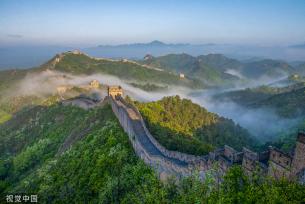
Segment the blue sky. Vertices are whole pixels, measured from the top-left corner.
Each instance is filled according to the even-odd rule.
[[[188,0],[183,1],[175,0],[126,1],[81,0],[55,0],[51,1],[47,0],[0,0],[0,45],[37,45],[92,46],[102,44],[114,44],[140,42],[148,42],[156,39],[171,43],[224,43],[247,44],[268,44],[273,45],[305,43],[305,1],[299,0],[274,1],[258,0],[249,1],[235,0],[222,1],[218,0],[210,1]]]

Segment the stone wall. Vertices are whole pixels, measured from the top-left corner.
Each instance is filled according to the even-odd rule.
[[[201,163],[207,163],[208,157],[206,156],[197,156],[183,153],[176,151],[172,151],[168,150],[159,143],[151,134],[148,130],[145,124],[145,122],[137,108],[130,104],[125,101],[124,99],[120,98],[119,99],[126,107],[130,108],[134,111],[135,111],[137,115],[140,119],[142,125],[147,135],[151,141],[164,155],[168,157],[173,158],[198,166],[201,164],[202,164],[204,168],[204,164]]]
[[[282,168],[290,169],[292,161],[292,157],[289,155],[277,149],[273,148],[271,148],[270,151],[270,157],[269,161],[271,161],[278,165],[284,167]]]
[[[141,158],[145,163],[149,165],[156,170],[160,177],[165,177],[173,175],[180,177],[191,175],[191,173],[195,169],[188,165],[181,166],[173,162],[164,155],[153,155],[148,152],[145,146],[142,145],[138,138],[138,135],[136,135],[134,129],[134,122],[142,119],[138,117],[130,116],[130,111],[128,106],[125,106],[125,102],[121,100],[117,100],[111,97],[106,97],[106,101],[111,104],[112,109],[114,113],[118,119],[125,132],[128,134],[129,138],[137,156]],[[138,113],[135,114],[138,116]]]
[[[124,130],[128,135],[135,152],[142,160],[156,171],[161,179],[165,179],[169,176],[173,175],[180,178],[181,177],[188,176],[197,171],[202,179],[204,178],[207,171],[213,168],[215,161],[218,165],[218,171],[222,175],[234,164],[242,165],[243,169],[250,175],[256,170],[260,170],[263,174],[267,174],[276,178],[284,177],[293,178],[299,177],[305,184],[305,134],[299,134],[294,156],[293,157],[274,148],[270,148],[266,152],[256,153],[244,147],[241,153],[226,145],[222,148],[216,150],[204,156],[196,156],[175,151],[168,150],[164,147],[150,134],[140,113],[136,107],[126,102],[122,97],[118,96],[113,97],[109,96],[104,99],[103,103],[109,103]],[[150,142],[148,143],[157,150],[158,154],[153,154],[148,151],[149,147],[144,145],[148,145],[140,142],[140,136],[144,135]],[[142,129],[141,135],[137,135],[135,127],[136,123]]]
[[[151,134],[147,128],[145,124],[145,122],[137,108],[130,104],[128,104],[123,100],[126,105],[134,110],[140,118],[143,127],[147,135],[152,142],[159,150],[161,152],[167,157],[177,159],[188,163],[191,167],[192,168],[201,171],[201,173],[211,168],[212,163],[210,158],[209,155],[199,156],[192,155],[176,151],[172,151],[167,149],[160,144]]]

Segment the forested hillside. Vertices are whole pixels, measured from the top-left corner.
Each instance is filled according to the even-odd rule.
[[[290,91],[291,92],[277,94],[266,99],[257,102],[253,104],[253,108],[260,107],[265,107],[269,108],[274,109],[276,110],[278,114],[284,117],[297,117],[301,115],[304,115],[305,111],[305,103],[304,105],[305,97],[305,87],[303,88],[302,88]]]
[[[97,60],[89,57],[83,54],[79,54],[65,53],[63,58],[55,65],[54,69],[56,70],[65,72],[73,74],[88,74],[102,73],[119,77],[121,79],[125,80],[143,82],[147,82],[157,84],[177,85],[190,87],[197,88],[203,87],[203,83],[198,80],[189,79],[185,79],[181,80],[178,75],[172,74],[167,72],[146,68],[135,63],[127,61],[116,61],[104,59]],[[47,64],[42,67],[48,67],[48,64]]]
[[[219,94],[213,96],[213,99],[219,102],[233,102],[246,107],[254,109],[257,108],[264,108],[268,109],[273,110],[281,117],[290,118],[302,116],[305,111],[305,107],[303,102],[305,95],[305,86],[304,82],[297,82],[287,86],[282,87],[266,86],[268,85],[258,87],[226,92]]]
[[[265,59],[263,60],[246,63],[244,64],[242,69],[241,69],[244,76],[251,78],[258,78],[263,76],[274,77],[282,77],[289,74],[295,73],[298,71],[295,69],[287,63],[283,61],[273,60],[269,59]]]
[[[178,95],[174,97],[166,97],[159,101],[146,103],[141,103],[135,102],[146,122],[149,129],[156,139],[167,148],[171,150],[176,150],[187,153],[201,155],[206,154],[216,148],[221,147],[226,144],[240,150],[243,146],[254,147],[257,143],[249,134],[246,130],[237,125],[231,120],[219,116],[210,112],[189,100],[180,98]]]
[[[184,73],[189,76],[193,77],[217,86],[231,86],[237,83],[246,82],[249,80],[256,80],[262,78],[277,78],[286,76],[290,74],[298,73],[303,74],[302,69],[297,69],[282,61],[267,59],[248,62],[243,62],[233,59],[232,59],[220,54],[215,54],[201,55],[196,57],[186,54],[169,54],[164,56],[156,57],[151,56],[140,62],[141,63],[176,73]]]
[[[24,78],[28,71],[29,70],[6,70],[4,71],[0,71],[0,99],[3,98],[3,94],[5,93],[6,89],[11,88],[11,87],[17,85],[14,83],[16,83]]]
[[[13,118],[7,122],[0,125],[0,193],[2,202],[7,194],[37,194],[39,203],[182,203],[235,203],[246,202],[255,203],[276,202],[289,202],[297,203],[305,201],[305,187],[292,182],[263,179],[251,181],[245,176],[239,167],[232,168],[226,175],[221,185],[210,177],[204,182],[199,181],[196,176],[183,179],[179,184],[171,181],[164,183],[160,182],[154,172],[135,156],[127,136],[119,125],[109,106],[94,109],[86,111],[76,107],[54,104],[50,106],[39,106],[22,110]]]
[[[222,70],[212,64],[206,63],[202,58],[202,56],[196,57],[198,58],[185,54],[170,54],[165,56],[157,57],[153,57],[150,59],[142,61],[141,63],[154,67],[160,68],[169,71],[176,73],[183,73],[187,75],[198,79],[209,84],[216,85],[232,85],[233,82],[237,82],[239,80],[236,76],[225,73],[225,70]]]
[[[19,112],[16,117],[0,126],[1,153],[0,170],[1,182],[0,186],[1,198],[6,194],[12,193],[29,193],[36,192],[39,196],[39,200],[44,202],[79,203],[93,202],[114,203],[126,199],[133,199],[127,194],[133,194],[137,188],[139,192],[148,182],[158,183],[157,179],[151,170],[135,157],[127,136],[120,127],[109,106],[88,111],[77,108],[58,105],[53,105],[49,107],[36,107]],[[66,141],[72,141],[68,138],[79,138],[74,143],[66,145]],[[58,151],[63,149],[67,151]],[[71,144],[72,148],[68,149]]]

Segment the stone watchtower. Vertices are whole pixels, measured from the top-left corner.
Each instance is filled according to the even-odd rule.
[[[91,89],[92,88],[98,89],[100,86],[100,85],[99,81],[95,80],[94,80],[92,81],[91,81],[89,85],[90,85]]]
[[[114,98],[117,96],[123,96],[123,90],[121,86],[109,86],[108,89],[108,96],[110,96]]]
[[[268,175],[278,179],[284,177],[289,178],[289,177],[291,173],[291,169],[292,159],[294,159],[288,154],[274,147],[269,147],[270,154],[269,156],[269,160]]]
[[[298,135],[296,145],[292,162],[292,176],[296,177],[300,180],[304,182],[305,182],[305,143],[305,133],[303,132],[299,132]]]

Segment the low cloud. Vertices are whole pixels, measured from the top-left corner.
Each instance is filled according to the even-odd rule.
[[[8,34],[7,37],[12,38],[23,38],[23,35],[15,34]]]
[[[231,75],[236,76],[241,79],[245,78],[239,71],[232,69],[228,69],[224,72]]]
[[[171,87],[163,91],[159,92],[147,92],[141,89],[132,86],[127,82],[113,76],[103,74],[83,75],[73,75],[61,72],[47,70],[39,73],[33,73],[29,74],[17,85],[17,89],[15,91],[11,91],[11,95],[37,95],[42,97],[47,96],[51,94],[55,94],[57,91],[57,87],[64,86],[78,86],[87,85],[93,80],[98,80],[101,84],[108,85],[120,85],[125,90],[126,94],[130,95],[135,99],[141,101],[149,101],[158,100],[165,96],[174,95],[181,95],[186,97],[186,93],[190,92],[190,90],[186,88],[182,87]]]
[[[237,104],[233,102],[221,102],[214,100],[210,96],[211,93],[204,93],[200,95],[191,95],[190,99],[204,107],[210,111],[218,114],[222,116],[233,120],[233,121],[249,131],[250,133],[258,139],[263,142],[270,141],[280,136],[280,134],[286,131],[291,128],[295,127],[300,122],[300,118],[292,118],[294,119],[280,117],[273,109],[267,108],[258,108],[254,109],[244,107]]]
[[[272,109],[249,109],[232,102],[220,102],[213,100],[211,96],[216,93],[212,90],[195,92],[191,90],[183,87],[171,87],[163,91],[153,92],[148,92],[132,86],[127,82],[116,77],[102,74],[85,75],[81,76],[77,75],[73,75],[55,71],[44,71],[44,72],[33,74],[28,74],[18,85],[16,90],[10,93],[14,95],[36,95],[44,97],[57,92],[57,87],[62,86],[77,86],[88,85],[93,80],[98,80],[101,84],[108,85],[118,85],[122,86],[126,94],[131,96],[133,99],[141,101],[153,101],[158,100],[166,96],[179,95],[183,98],[191,99],[194,102],[206,108],[208,111],[216,113],[224,117],[232,119],[232,120],[248,130],[253,135],[262,141],[268,141],[273,139],[279,135],[280,133],[297,124],[298,119],[286,119],[279,117]],[[102,95],[106,95],[106,89],[105,91]]]

